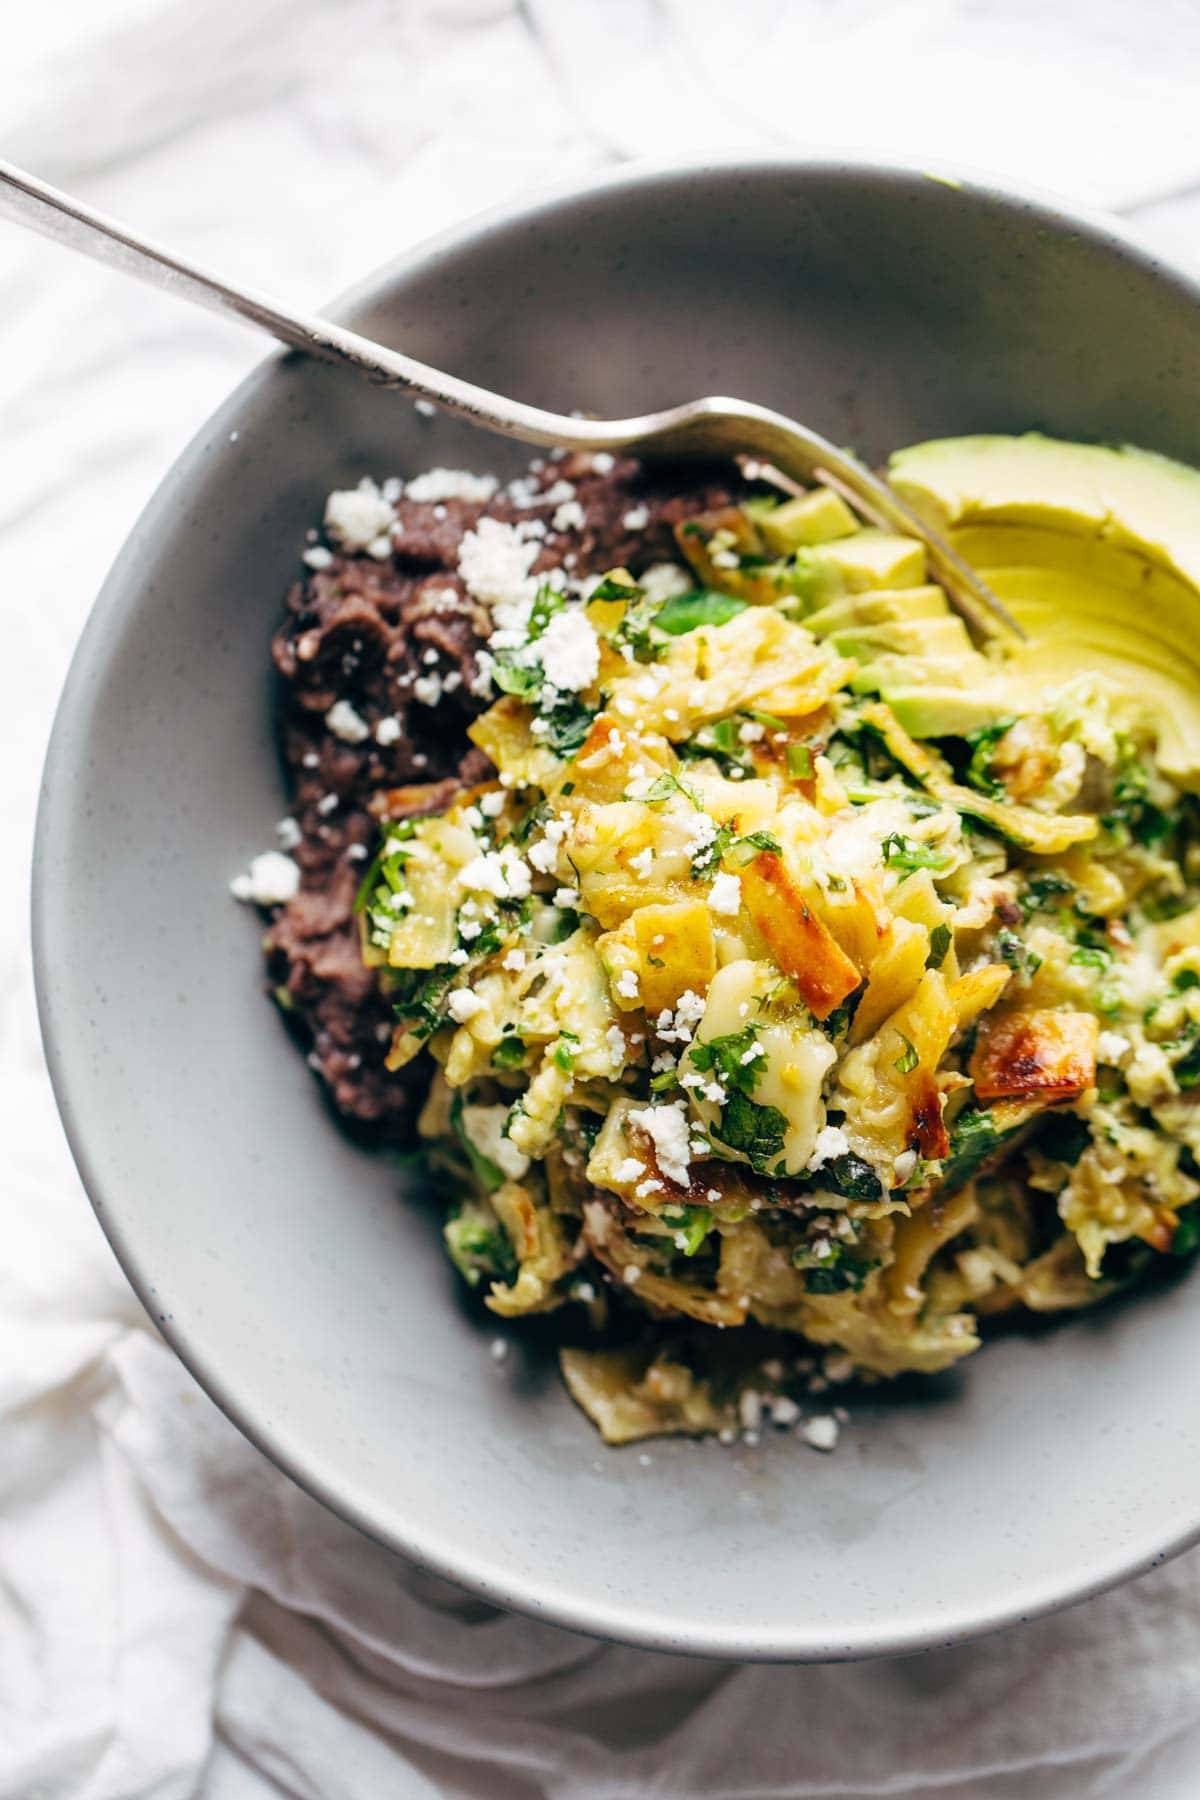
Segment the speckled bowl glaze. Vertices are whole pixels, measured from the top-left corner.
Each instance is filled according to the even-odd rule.
[[[401,1200],[401,1170],[341,1135],[262,989],[257,921],[226,888],[285,808],[272,737],[268,639],[307,529],[332,486],[443,463],[514,472],[523,454],[298,357],[272,357],[225,403],[170,473],[128,540],[89,621],[67,682],[47,764],[36,857],[35,936],[44,1035],[57,1096],[83,1179],[122,1265],[171,1344],[232,1419],[296,1481],[374,1537],[499,1603],[597,1634],[670,1650],[743,1658],[828,1660],[944,1644],[1059,1606],[1146,1568],[1200,1536],[1200,1288],[1189,1280],[1051,1330],[1003,1338],[952,1375],[856,1406],[836,1455],[822,1456],[782,1433],[751,1449],[678,1441],[607,1451],[561,1390],[551,1358],[532,1345],[493,1361],[494,1325],[463,1310],[430,1207]],[[477,381],[549,407],[624,414],[717,391],[777,406],[874,458],[926,435],[1039,427],[1066,438],[1127,439],[1200,463],[1200,290],[1106,223],[966,177],[819,159],[748,160],[633,169],[461,226],[369,279],[337,311],[356,328]]]

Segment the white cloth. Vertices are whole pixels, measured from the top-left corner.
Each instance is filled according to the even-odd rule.
[[[254,338],[0,225],[0,531],[9,652],[0,815],[0,1123],[8,1161],[0,1274],[0,1800],[257,1800],[274,1794],[340,1800],[439,1795],[488,1800],[624,1800],[876,1795],[989,1800],[1105,1795],[1180,1800],[1195,1793],[1200,1752],[1200,1552],[1067,1615],[980,1644],[909,1661],[816,1669],[733,1669],[611,1648],[492,1611],[392,1559],[309,1501],[244,1442],[165,1350],[114,1265],[69,1164],[41,1067],[25,947],[27,862],[39,762],[71,646],[105,568],[169,459],[261,349]],[[1200,20],[1193,5],[919,0],[463,0],[417,6],[371,0],[60,0],[57,7],[9,9],[0,72],[4,152],[213,265],[314,304],[408,242],[487,202],[619,155],[752,143],[843,144],[974,161],[1128,208],[1136,204],[1175,254],[1193,252],[1200,225],[1200,139],[1188,129],[1200,56]]]

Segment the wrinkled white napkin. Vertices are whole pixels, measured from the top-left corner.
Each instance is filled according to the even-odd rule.
[[[72,644],[100,578],[162,469],[259,350],[255,339],[0,226],[0,531],[9,652],[0,792],[0,1124],[8,1162],[0,1275],[0,1800],[233,1800],[461,1796],[466,1800],[754,1800],[865,1795],[1004,1800],[1092,1795],[1185,1800],[1200,1784],[1200,1556],[1195,1554],[1067,1615],[954,1652],[850,1668],[741,1670],[612,1648],[493,1611],[387,1556],[296,1490],[239,1437],[163,1347],[117,1269],[79,1190],[41,1069],[25,948],[28,851],[40,757]],[[0,84],[2,151],[217,266],[313,304],[450,218],[614,156],[750,144],[853,145],[976,162],[1143,212],[1178,255],[1200,241],[1200,136],[1187,129],[1200,54],[1193,6],[852,0],[444,0],[441,5],[333,0],[63,0],[6,21]]]

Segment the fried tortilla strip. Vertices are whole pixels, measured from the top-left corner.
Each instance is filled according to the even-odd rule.
[[[859,971],[815,913],[806,894],[776,854],[764,851],[745,867],[741,877],[743,902],[780,968],[794,981],[808,1007],[818,1019],[825,1019],[860,983]]]
[[[1036,1097],[1048,1103],[1076,1098],[1095,1083],[1099,1021],[1093,1014],[1075,1011],[1016,1010],[985,1024],[969,1068],[979,1100]]]

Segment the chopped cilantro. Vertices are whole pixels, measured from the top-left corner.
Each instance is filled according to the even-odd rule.
[[[691,873],[695,880],[707,880],[715,875],[724,856],[729,850],[733,841],[733,825],[725,824],[717,829],[715,836],[691,859]]]
[[[919,1056],[915,1046],[903,1033],[898,1033],[905,1047],[900,1057],[895,1061],[894,1066],[901,1074],[909,1074],[918,1067]]]
[[[989,1111],[977,1107],[967,1107],[958,1115],[949,1128],[950,1154],[943,1167],[941,1193],[948,1194],[962,1186],[975,1175],[986,1159],[1005,1142],[1012,1133],[1000,1131]]]
[[[712,589],[702,588],[668,598],[659,609],[654,622],[659,629],[672,636],[684,635],[702,626],[720,626],[746,610],[747,602]]]
[[[491,1224],[477,1214],[461,1209],[445,1223],[443,1235],[451,1259],[469,1285],[475,1288],[484,1277],[490,1281],[511,1282],[517,1273],[516,1259],[508,1238],[498,1225]]]
[[[813,1024],[824,1032],[832,1040],[844,1034],[849,1028],[854,1009],[852,1002],[848,1001],[843,1003],[828,1014],[824,1020],[813,1019]]]
[[[848,1152],[825,1163],[814,1178],[815,1185],[849,1199],[872,1200],[882,1197],[882,1186],[875,1172],[865,1160],[852,1153]]]
[[[1001,959],[1015,972],[1031,976],[1042,966],[1042,958],[1010,930],[1002,929],[996,936],[995,948]]]
[[[1100,970],[1107,970],[1112,963],[1112,952],[1098,946],[1084,945],[1074,950],[1069,959],[1072,964],[1090,967]]]
[[[579,927],[579,914],[576,910],[569,908],[559,909],[559,916],[555,924],[550,942],[556,944],[561,943],[574,934]]]
[[[738,1091],[728,1094],[719,1126],[713,1128],[713,1136],[730,1148],[740,1151],[746,1155],[753,1169],[759,1173],[768,1173],[774,1161],[782,1153],[788,1125],[787,1115],[773,1106],[757,1104]]]
[[[504,1036],[493,1052],[492,1061],[497,1068],[511,1070],[522,1066],[527,1052],[525,1043],[517,1034]]]
[[[1021,908],[1027,920],[1036,911],[1055,911],[1054,901],[1064,900],[1074,892],[1074,886],[1066,877],[1052,871],[1030,877],[1020,898]]]
[[[541,715],[547,725],[544,740],[559,758],[571,758],[582,746],[588,735],[596,714],[577,694],[568,694],[560,697],[550,709]]]
[[[1012,727],[1014,720],[1008,719],[966,735],[965,740],[972,750],[972,755],[964,773],[966,782],[978,791],[994,798],[1004,793],[1003,784],[991,775],[990,770],[995,751],[1000,741]]]
[[[944,870],[948,864],[951,856],[945,851],[939,851],[926,844],[914,841],[899,833],[890,833],[882,841],[881,846],[886,864],[906,872],[912,872],[923,869]]]
[[[633,601],[642,597],[644,591],[639,585],[621,582],[610,575],[605,577],[588,593],[588,598],[603,601],[620,600]]]
[[[676,1239],[676,1247],[689,1257],[693,1256],[699,1251],[716,1223],[710,1208],[688,1205],[677,1209],[665,1210],[659,1215],[663,1223],[670,1228]]]
[[[726,1090],[719,1123],[712,1132],[721,1143],[746,1155],[756,1172],[769,1174],[772,1163],[782,1152],[789,1120],[777,1107],[760,1104],[751,1099],[761,1072],[762,1056],[742,1060],[759,1042],[755,1026],[751,1023],[737,1032],[692,1044],[689,1054],[692,1065],[702,1073],[714,1073]]]
[[[439,1028],[445,1015],[444,1002],[448,990],[458,971],[454,965],[444,964],[429,970],[400,970],[391,994],[395,1014],[408,1030],[423,1040]]]
[[[925,965],[927,969],[941,969],[951,945],[952,937],[951,928],[945,922],[931,928],[929,939],[930,946]]]
[[[809,1294],[826,1295],[861,1291],[869,1275],[879,1265],[875,1261],[857,1256],[840,1239],[825,1240],[828,1252],[823,1258],[817,1258],[811,1248],[806,1245],[798,1246],[793,1253],[793,1265],[802,1270],[805,1289]]]
[[[1150,847],[1160,844],[1172,830],[1172,819],[1148,798],[1149,773],[1131,744],[1124,743],[1113,787],[1112,806],[1102,817],[1104,828],[1125,843],[1132,841]]]
[[[646,804],[654,805],[663,803],[677,793],[685,797],[697,811],[704,811],[703,803],[696,791],[669,771],[663,771],[645,792],[635,795],[627,795],[626,798],[636,798]]]

